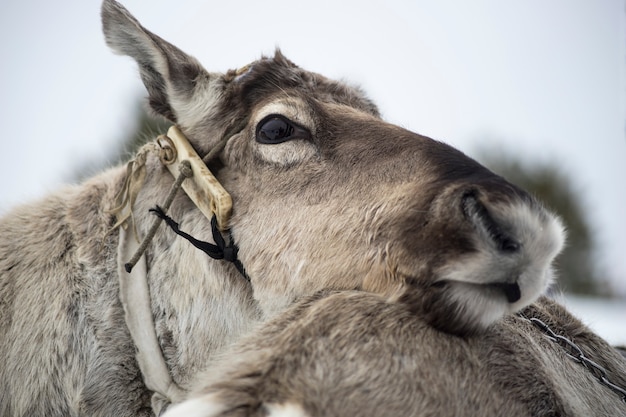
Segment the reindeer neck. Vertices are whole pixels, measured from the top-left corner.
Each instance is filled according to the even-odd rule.
[[[232,264],[212,259],[163,225],[159,226],[145,253],[147,276],[150,294],[150,303],[156,333],[166,364],[175,383],[185,388],[197,372],[202,369],[225,347],[249,331],[260,316],[256,303],[253,299],[251,287]],[[133,217],[139,237],[146,236],[155,218],[149,211],[166,199],[174,178],[154,155],[147,155],[145,179],[133,206]],[[173,201],[169,212],[187,232],[201,240],[213,242],[210,220],[199,210],[183,192],[178,192]]]

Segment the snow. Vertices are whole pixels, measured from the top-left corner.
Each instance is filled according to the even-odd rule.
[[[609,299],[585,297],[569,295],[566,295],[558,301],[563,304],[576,316],[585,324],[613,345],[619,345],[626,346],[626,300],[622,299]]]

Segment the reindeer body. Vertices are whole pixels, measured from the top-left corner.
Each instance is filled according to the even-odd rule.
[[[111,48],[136,60],[154,112],[176,124],[200,156],[215,155],[207,164],[234,199],[229,228],[250,281],[244,280],[233,265],[214,261],[163,227],[159,229],[145,251],[150,308],[158,344],[172,381],[184,391],[191,390],[199,373],[222,351],[259,323],[280,315],[293,302],[322,290],[358,290],[377,294],[389,302],[400,304],[438,330],[462,336],[479,334],[503,317],[534,302],[552,281],[551,263],[563,244],[564,235],[559,220],[529,195],[451,147],[382,121],[375,105],[358,89],[301,69],[278,52],[274,57],[261,59],[244,68],[221,74],[207,72],[196,60],[141,26],[129,12],[113,0],[104,0],[102,14],[105,37]],[[120,300],[119,264],[128,261],[117,253],[124,240],[117,225],[121,219],[126,234],[146,236],[154,219],[148,210],[164,201],[174,180],[155,150],[156,144],[147,144],[135,158],[145,177],[125,208],[134,215],[129,219],[115,215],[116,198],[131,175],[120,166],[36,203],[13,210],[0,223],[0,416],[46,415],[135,416],[160,412],[163,398],[144,384]],[[202,240],[211,241],[211,223],[182,192],[174,200],[168,212],[186,232]]]
[[[405,305],[387,300],[375,294],[351,291],[319,294],[303,300],[241,341],[198,383],[200,387],[190,400],[173,407],[165,417],[262,416],[409,416],[423,417],[506,416],[617,416],[626,414],[626,403],[585,368],[567,356],[564,350],[527,320],[517,316],[508,316],[479,335],[462,337],[439,331]],[[626,386],[626,364],[620,354],[553,301],[544,298],[524,310],[524,314],[540,319],[574,340],[589,357],[607,370],[607,378],[615,384]]]
[[[115,220],[107,210],[124,178],[125,170],[118,168],[102,174],[83,185],[65,189],[36,203],[16,209],[0,220],[0,269],[2,276],[0,283],[0,377],[0,416],[23,415],[59,416],[78,415],[109,415],[124,416],[151,415],[150,393],[145,387],[135,359],[135,347],[129,336],[119,298],[119,279],[117,275],[117,232],[104,239]],[[157,237],[155,244],[168,246],[159,259],[152,259],[149,274],[154,315],[163,350],[177,382],[184,387],[186,379],[205,364],[219,348],[246,330],[258,315],[249,286],[234,274],[222,273],[219,280],[213,275],[215,263],[201,254],[180,260],[188,247],[164,234]],[[209,343],[201,348],[186,341],[193,334],[202,334]],[[147,221],[147,211],[137,211],[140,233],[145,233]],[[192,208],[188,214],[197,225],[209,222]],[[157,192],[152,198],[163,201]],[[190,203],[181,198],[182,207]]]

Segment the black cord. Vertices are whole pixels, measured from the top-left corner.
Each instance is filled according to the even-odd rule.
[[[234,243],[231,234],[230,244],[227,245],[218,227],[216,217],[214,214],[211,220],[212,233],[215,244],[199,240],[181,230],[178,223],[168,216],[159,205],[154,208],[148,210],[166,222],[166,223],[175,233],[189,241],[192,245],[201,250],[214,259],[232,262],[237,269],[246,280],[250,282],[250,278],[246,273],[242,263],[237,257],[238,252],[238,248]]]

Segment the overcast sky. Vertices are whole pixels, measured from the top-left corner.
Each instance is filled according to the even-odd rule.
[[[165,1],[130,0],[123,2],[145,26],[195,56],[209,69],[221,71],[241,66],[280,46],[284,53],[302,67],[336,78],[343,78],[364,86],[389,121],[449,143],[474,156],[481,147],[503,148],[529,160],[554,163],[572,176],[601,245],[599,258],[608,275],[622,293],[626,295],[626,151],[625,14],[623,0],[546,0],[328,1]],[[0,211],[42,195],[68,180],[77,168],[108,153],[133,126],[135,104],[144,93],[133,60],[113,55],[102,41],[98,0],[1,0],[0,7],[0,117],[2,153],[0,168]]]

